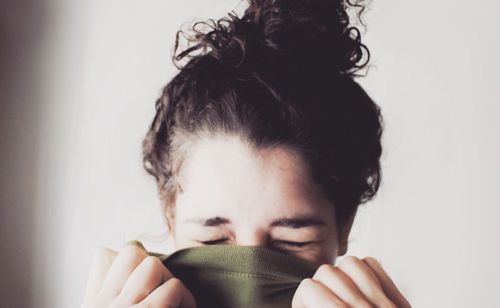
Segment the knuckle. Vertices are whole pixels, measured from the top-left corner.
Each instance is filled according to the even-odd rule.
[[[163,267],[161,260],[156,257],[152,256],[148,256],[144,258],[142,262],[147,269],[154,271],[159,269]]]
[[[337,270],[336,269],[332,264],[322,264],[317,270],[315,274],[315,277],[322,277],[325,275],[330,275],[336,273]]]
[[[144,250],[135,245],[127,245],[121,250],[120,254],[122,254],[133,259],[143,257],[145,254]]]
[[[180,279],[173,277],[168,280],[169,287],[173,289],[179,289],[184,287],[184,286]]]
[[[335,267],[331,264],[329,264],[325,263],[327,264],[323,264],[317,269],[320,271],[330,271]]]
[[[355,266],[359,266],[359,265],[362,261],[358,258],[354,256],[346,256],[339,265],[340,268],[351,267]]]
[[[106,247],[102,246],[98,248],[97,248],[94,253],[94,258],[97,259],[107,259],[111,257],[117,253]]]
[[[362,259],[363,261],[369,264],[379,266],[377,267],[382,267],[380,262],[375,258],[370,256],[367,256]]]
[[[342,263],[359,263],[360,261],[360,259],[359,258],[355,256],[350,255],[343,258]]]
[[[315,283],[312,278],[306,278],[302,280],[299,286],[302,289],[310,289],[314,287],[315,285]]]
[[[298,303],[302,302],[305,295],[306,294],[315,287],[315,284],[312,278],[304,278],[300,283],[295,292],[293,296],[292,303],[292,308],[303,306],[303,304]]]
[[[366,261],[377,262],[378,264],[378,260],[375,258],[371,256],[367,256],[362,259],[362,260]]]

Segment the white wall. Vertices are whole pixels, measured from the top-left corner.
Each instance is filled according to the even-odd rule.
[[[349,254],[360,256],[371,255],[379,259],[414,307],[479,307],[500,305],[500,254],[499,239],[500,197],[497,178],[500,173],[499,103],[500,59],[500,20],[497,15],[500,5],[493,1],[398,1],[376,0],[366,16],[368,30],[365,40],[372,53],[373,67],[361,83],[382,107],[386,122],[383,163],[384,177],[380,193],[374,201],[362,207],[352,232]],[[239,3],[235,0],[216,1],[190,0],[179,1],[99,0],[80,1],[52,0],[44,5],[46,23],[38,71],[41,94],[31,115],[36,118],[37,128],[32,137],[38,146],[31,152],[36,165],[23,179],[35,181],[33,201],[19,199],[19,206],[32,210],[32,230],[31,251],[23,260],[31,267],[31,307],[77,307],[81,300],[93,250],[102,245],[118,249],[125,241],[143,235],[151,235],[142,239],[151,250],[168,251],[161,241],[164,234],[154,182],[141,170],[141,142],[154,113],[154,102],[161,87],[175,71],[170,61],[175,31],[190,18],[220,17]],[[11,249],[20,248],[14,233],[7,245]],[[9,136],[15,140],[20,137],[13,130]]]

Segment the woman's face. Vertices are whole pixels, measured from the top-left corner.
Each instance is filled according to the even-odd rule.
[[[333,263],[338,252],[338,232],[335,220],[334,205],[322,195],[320,187],[314,183],[301,157],[283,147],[264,150],[255,150],[235,136],[220,135],[197,142],[190,150],[180,169],[178,179],[181,190],[176,197],[172,236],[176,249],[213,244],[227,244],[253,246],[261,246],[285,252],[318,264]]]

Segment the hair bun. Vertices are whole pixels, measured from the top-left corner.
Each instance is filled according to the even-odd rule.
[[[356,27],[351,25],[347,9],[352,8],[357,9],[359,18],[365,7],[360,3],[347,0],[248,0],[249,6],[244,12],[243,16],[239,17],[232,11],[227,17],[221,19],[195,23],[192,29],[194,33],[188,36],[188,41],[195,44],[174,57],[176,61],[180,60],[197,50],[207,51],[211,56],[224,63],[238,66],[247,64],[252,67],[257,62],[278,63],[282,66],[297,65],[305,67],[326,70],[330,73],[353,76],[367,65],[370,57],[368,48],[361,41],[360,31]],[[179,34],[176,43],[176,51],[178,46]],[[208,32],[205,27],[200,26],[208,26]],[[303,68],[294,68],[299,70]]]

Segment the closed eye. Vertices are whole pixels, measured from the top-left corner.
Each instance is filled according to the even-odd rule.
[[[286,246],[295,247],[303,247],[309,244],[314,243],[313,241],[305,242],[298,242],[288,241],[278,240],[274,243],[282,244]]]
[[[296,248],[300,248],[310,244],[315,243],[315,241],[301,242],[278,240],[272,241],[279,246],[286,246]],[[205,241],[197,241],[200,243],[206,245],[214,245],[221,244],[227,241],[229,239],[227,238],[222,238],[218,239]]]
[[[229,239],[225,238],[223,238],[219,239],[206,241],[198,241],[201,243],[205,245],[214,245],[223,243],[227,241]]]

